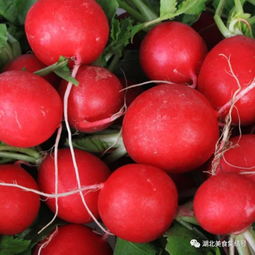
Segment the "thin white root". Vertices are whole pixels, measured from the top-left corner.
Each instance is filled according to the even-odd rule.
[[[232,117],[232,113],[235,108],[238,113],[238,111],[235,105],[238,100],[247,93],[249,92],[248,88],[245,93],[242,92],[242,88],[240,82],[238,78],[234,72],[230,59],[230,58],[223,54],[220,54],[220,56],[224,57],[227,61],[229,69],[229,75],[236,81],[237,87],[237,88],[230,101],[221,108],[218,112],[218,114],[220,114],[228,108],[229,108],[228,114],[226,115],[225,120],[225,124],[224,126],[220,137],[216,144],[215,149],[214,157],[212,161],[212,165],[210,173],[213,175],[215,175],[221,159],[226,151],[232,148],[229,141],[231,134]],[[240,124],[240,119],[239,121],[239,126]]]
[[[53,233],[49,236],[45,242],[40,246],[38,250],[38,254],[36,255],[40,255],[43,248],[44,250],[45,246],[46,248],[47,246],[52,240],[57,233],[58,231],[58,226],[57,226]]]
[[[77,163],[73,146],[72,141],[72,135],[70,127],[68,120],[68,100],[73,84],[69,82],[66,89],[64,96],[64,119],[68,135],[68,142],[70,150],[76,178],[78,189],[79,190],[81,190],[81,184],[80,180],[79,171]],[[90,216],[93,220],[103,232],[107,233],[110,235],[111,233],[105,229],[99,221],[98,221],[89,208],[87,204],[83,194],[82,191],[79,191],[80,196],[83,204],[86,210]],[[80,64],[75,63],[73,69],[72,73],[72,77],[75,78],[79,69],[80,65]]]
[[[120,92],[125,91],[132,88],[138,87],[149,84],[157,83],[172,84],[176,84],[174,83],[169,81],[161,80],[152,80],[150,81],[143,82],[141,83],[133,84],[129,86],[127,86],[124,88],[120,90]]]
[[[54,161],[55,179],[55,194],[58,194],[58,150],[59,142],[61,137],[62,131],[62,123],[58,129],[58,130],[54,146]],[[58,213],[58,197],[55,197],[55,212],[53,218],[42,228],[38,231],[38,235],[39,234],[45,229],[52,224],[57,217]]]
[[[52,198],[56,199],[57,198],[64,197],[72,195],[83,192],[88,190],[96,192],[97,191],[103,188],[103,183],[91,185],[86,186],[82,187],[79,189],[72,190],[67,192],[57,193],[56,194],[50,193],[45,193],[35,189],[30,188],[14,183],[8,183],[0,182],[0,186],[11,187],[20,189],[25,191],[34,193],[40,196],[42,196],[48,198]]]
[[[229,240],[230,245],[229,246],[229,255],[235,255],[235,251],[234,240],[232,235],[230,235]]]

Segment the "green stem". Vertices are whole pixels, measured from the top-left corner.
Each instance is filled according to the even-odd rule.
[[[136,10],[129,5],[124,1],[118,0],[119,6],[121,8],[125,10],[134,18],[138,21],[140,22],[144,22],[145,21],[143,15],[142,15]]]
[[[255,0],[248,0],[246,1],[253,5],[255,5]]]
[[[120,56],[116,54],[116,56],[115,54],[111,61],[107,68],[108,68],[109,71],[114,72],[114,71],[116,68],[119,62],[120,58]]]
[[[41,160],[39,159],[33,158],[33,157],[18,153],[6,152],[0,152],[0,157],[12,159],[17,160],[25,161],[29,163],[35,164],[39,164]]]
[[[249,245],[253,251],[254,253],[255,251],[255,236],[253,231],[251,227],[250,229],[249,229],[244,232],[243,231],[243,235]]]
[[[146,28],[159,23],[163,20],[160,18],[156,18],[156,19],[146,22],[145,22],[143,27]]]
[[[51,65],[39,70],[34,72],[36,74],[40,76],[44,76],[47,75],[52,72],[67,65],[68,61],[68,59],[63,59],[65,60],[62,60]]]
[[[214,18],[216,24],[218,28],[223,35],[224,37],[228,37],[232,36],[232,35],[228,29],[225,25],[224,22],[223,22],[221,17],[225,3],[225,0],[220,0],[215,13]]]
[[[30,148],[23,148],[11,146],[5,145],[3,145],[1,143],[0,147],[0,151],[3,152],[17,152],[25,154],[32,157],[36,159],[40,159],[42,157],[41,154],[34,149]]]
[[[144,3],[143,1],[139,0],[132,0],[133,3],[144,17],[146,22],[147,21],[153,20],[159,17],[158,16],[158,15],[145,4]]]
[[[235,235],[234,238],[235,241],[237,241],[237,243],[242,244],[246,243],[246,245],[237,245],[236,247],[239,255],[251,255],[249,248],[243,235],[241,234],[237,235]]]
[[[243,6],[240,0],[234,0],[236,12],[240,14],[241,12],[241,14],[244,13],[243,8]]]

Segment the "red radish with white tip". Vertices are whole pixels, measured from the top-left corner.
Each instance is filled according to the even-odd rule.
[[[255,56],[255,39],[246,37],[241,35],[236,36],[225,39],[220,42],[209,52],[204,61],[201,68],[198,79],[198,88],[208,99],[212,104],[215,109],[219,112],[219,116],[223,119],[228,113],[234,101],[234,107],[231,113],[232,123],[244,125],[255,123],[255,107],[254,103],[255,97],[255,64],[254,60]]]
[[[147,90],[138,96],[130,105],[124,117],[122,129],[123,142],[128,153],[133,160],[139,163],[150,164],[161,168],[173,173],[187,172],[196,168],[203,164],[211,157],[214,152],[216,143],[219,136],[218,125],[216,113],[206,98],[198,91],[184,85],[178,84],[161,84]]]
[[[232,137],[229,141],[231,147],[226,151],[222,157],[216,170],[216,174],[221,173],[240,173],[254,181],[255,181],[255,134],[245,134],[244,135]]]
[[[191,27],[182,23],[174,21],[167,21],[159,24],[152,28],[145,37],[140,47],[140,63],[146,75],[153,80],[164,80],[176,83],[191,83],[195,87],[198,73],[203,60],[207,52],[207,47],[201,36]]]
[[[93,132],[102,130],[109,126],[117,117],[122,115],[121,110],[120,112],[123,102],[123,93],[119,91],[123,88],[118,78],[112,73],[105,68],[94,66],[81,66],[76,77],[80,85],[73,87],[70,93],[68,101],[69,106],[68,111],[68,119],[72,127],[82,132]],[[60,93],[63,98],[67,84],[64,80],[60,86]]]
[[[93,255],[111,255],[113,254],[109,244],[103,238],[103,237],[97,234],[87,227],[82,225],[70,224],[61,226],[57,226],[53,233],[49,236],[41,243],[40,242],[33,254],[36,255],[67,255],[74,254],[71,252],[75,252],[75,255],[86,255],[84,254]]]
[[[35,2],[28,12],[25,21],[25,29],[28,41],[35,55],[46,65],[50,65],[58,61],[59,57],[64,56],[64,57],[73,58],[79,63],[90,63],[96,60],[102,52],[107,43],[109,32],[109,27],[107,18],[100,5],[95,0],[40,0]]]
[[[44,79],[32,73],[25,71],[7,71],[0,74],[0,141],[16,147],[29,147],[36,146],[44,142],[51,137],[62,121],[62,116],[63,112],[62,107],[62,102],[60,97],[56,90]]]
[[[25,191],[19,188],[14,187],[0,186],[0,210],[1,214],[0,221],[0,234],[5,235],[12,235],[17,234],[22,232],[29,227],[35,220],[39,212],[40,204],[40,198],[37,194],[30,192]],[[23,168],[17,165],[11,164],[4,164],[0,166],[0,183],[14,183],[23,186],[27,188],[38,190],[38,186],[36,182],[31,175],[26,172]]]
[[[99,194],[98,204],[100,216],[102,220],[112,233],[123,239],[134,242],[149,242],[161,236],[168,228],[172,222],[176,213],[177,207],[177,191],[175,185],[169,176],[163,170],[148,165],[138,164],[129,164],[121,167],[114,171],[110,177],[106,181]]]
[[[58,188],[58,193],[63,193],[79,189],[77,182],[73,164],[71,154],[69,148],[58,150],[58,177],[57,182],[55,178],[54,157],[49,154],[40,165],[38,179],[39,186],[42,191],[46,193],[55,193],[56,183]],[[97,157],[87,152],[81,150],[75,149],[76,161],[78,166],[79,176],[81,187],[87,187],[85,186],[95,185],[94,189],[82,191],[82,194],[86,202],[89,209],[96,218],[98,215],[97,201],[98,195],[98,189],[102,186],[100,186],[107,178],[110,174],[108,167]],[[90,214],[88,212],[84,206],[79,193],[71,195],[65,196],[58,198],[58,207],[57,216],[68,222],[75,223],[87,223],[92,221]],[[46,203],[52,211],[56,211],[55,199],[49,198]]]

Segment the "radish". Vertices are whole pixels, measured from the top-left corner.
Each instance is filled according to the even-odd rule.
[[[33,72],[37,71],[46,67],[46,66],[37,59],[34,54],[24,54],[19,56],[10,62],[4,67],[4,71],[15,70],[22,70],[26,71]],[[55,74],[51,73],[46,76],[42,77],[44,78],[53,85],[57,85],[59,83],[59,79],[58,78]]]
[[[22,190],[18,188],[0,186],[0,210],[1,214],[0,221],[0,234],[8,235],[12,235],[17,234],[22,232],[30,226],[35,220],[39,212],[40,204],[40,197],[36,194]],[[0,166],[0,183],[13,183],[21,185],[25,187],[38,190],[38,186],[34,179],[21,167],[18,165],[4,164]]]
[[[255,186],[253,181],[244,176],[233,173],[223,173],[212,176],[203,183],[196,192],[194,199],[194,212],[196,217],[202,228],[211,233],[219,235],[230,234],[241,232],[245,230],[255,221]]]
[[[62,56],[76,59],[78,63],[90,63],[97,59],[102,52],[108,40],[109,28],[107,18],[100,5],[93,0],[39,0],[31,7],[27,14],[25,22],[25,29],[29,44],[37,57],[46,65],[50,65],[58,61],[59,57]]]
[[[198,89],[207,97],[214,107],[219,112],[219,116],[223,118],[227,115],[230,109],[231,105],[235,104],[231,115],[233,124],[241,122],[242,125],[247,125],[255,122],[255,107],[254,103],[255,97],[254,81],[255,75],[255,64],[254,60],[255,56],[255,40],[241,35],[225,39],[216,45],[208,54],[203,63],[198,79]]]
[[[192,170],[206,162],[213,154],[219,133],[218,128],[216,113],[207,100],[201,93],[191,88],[184,85],[178,84],[166,85],[168,84],[160,84],[140,94],[130,105],[124,117],[122,131],[123,141],[127,151],[133,160],[139,163],[144,163],[153,165],[173,173],[186,172]]]
[[[88,207],[95,217],[98,217],[97,200],[98,194],[97,190],[102,186],[99,185],[106,180],[110,173],[108,167],[97,157],[87,152],[76,149],[75,152],[79,175],[79,179],[82,187],[90,185],[95,185],[95,188],[90,190],[84,191],[82,194],[86,201]],[[58,198],[58,210],[57,212],[58,216],[68,222],[75,223],[86,223],[91,221],[91,217],[84,206],[79,193]],[[58,151],[58,177],[57,181],[58,193],[63,193],[79,189],[77,182],[70,151],[67,147]],[[56,183],[55,176],[54,157],[49,154],[42,163],[39,170],[38,181],[41,190],[46,193],[55,193],[55,187]],[[46,203],[52,211],[56,211],[55,199],[49,198]]]
[[[226,151],[221,159],[218,167],[216,171],[219,173],[223,172],[225,173],[229,172],[242,173],[240,174],[245,173],[245,177],[246,176],[254,181],[255,181],[255,135],[253,134],[244,134],[246,135],[232,137],[229,142],[231,143],[231,148]]]
[[[80,67],[76,77],[79,82],[79,86],[72,88],[68,101],[69,106],[68,113],[68,118],[71,126],[80,131],[85,132],[95,132],[104,129],[110,125],[114,119],[118,117],[122,113],[116,114],[120,111],[123,101],[123,94],[119,91],[122,89],[122,85],[116,76],[105,68],[94,66],[84,66],[86,65]],[[67,87],[67,83],[63,81],[60,87],[60,93],[63,97]]]
[[[50,138],[58,127],[62,119],[62,101],[56,90],[44,79],[36,75],[26,71],[7,71],[0,74],[0,141],[1,141],[10,145],[20,147],[29,147],[38,145]]]
[[[145,73],[150,79],[157,80],[165,80],[177,83],[183,83],[192,82],[195,87],[198,73],[203,60],[207,52],[207,48],[201,36],[190,26],[174,21],[168,21],[157,25],[149,31],[142,42],[140,49],[140,63]]]
[[[66,224],[68,225],[58,226],[52,234],[44,241],[37,246],[33,254],[36,255],[68,255],[72,254],[79,255],[86,255],[84,254],[93,255],[109,255],[113,254],[111,249],[109,245],[103,238],[103,237],[97,234],[87,227],[82,225],[70,224]]]
[[[99,193],[98,204],[99,212],[102,220],[112,233],[123,239],[134,242],[149,242],[161,236],[168,228],[172,222],[177,209],[177,191],[175,185],[169,176],[163,170],[148,165],[138,164],[129,164],[121,167],[114,171],[111,176],[107,179]]]

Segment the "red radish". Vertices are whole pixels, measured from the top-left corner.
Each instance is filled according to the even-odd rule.
[[[255,181],[255,135],[253,134],[248,134],[240,136],[236,136],[230,139],[231,145],[234,148],[231,148],[225,152],[221,160],[217,169],[217,173],[221,173],[222,172],[226,173],[231,172],[239,173],[246,172],[246,173],[251,172],[250,174],[245,174],[245,177],[246,176],[254,181]]]
[[[203,60],[207,52],[207,49],[205,43],[199,34],[190,26],[174,21],[170,21],[168,22],[164,22],[154,27],[145,37],[140,48],[140,62],[144,71],[149,78],[155,80],[165,80],[178,83],[192,82],[195,86],[198,73]]]
[[[231,234],[243,231],[255,221],[255,186],[253,181],[244,176],[233,173],[222,173],[211,177],[202,184],[197,191],[194,198],[194,212],[196,217],[202,228],[211,233],[219,235]]]
[[[207,100],[201,93],[191,88],[184,85],[178,84],[166,85],[168,84],[162,84],[149,89],[138,96],[131,104],[124,117],[122,132],[124,144],[128,153],[132,159],[139,163],[144,163],[153,165],[165,169],[170,172],[175,173],[186,172],[194,169],[201,165],[209,159],[213,153],[218,139],[218,127],[216,113]]]
[[[208,54],[203,63],[198,79],[198,89],[209,99],[212,104],[219,112],[220,117],[224,118],[229,111],[232,98],[239,88],[240,89],[239,94],[246,92],[235,104],[235,106],[232,112],[232,117],[233,123],[239,123],[239,119],[242,125],[250,124],[255,122],[255,107],[254,103],[255,97],[255,89],[245,92],[245,90],[250,89],[254,87],[255,71],[255,64],[254,60],[255,56],[255,41],[254,39],[239,35],[229,38],[223,40],[214,47]],[[253,84],[252,87],[249,85]]]
[[[36,255],[68,255],[72,254],[79,255],[113,255],[112,251],[109,245],[103,238],[103,237],[97,234],[87,227],[82,225],[70,224],[62,226],[58,226],[52,234],[44,241],[39,245],[33,254]]]
[[[33,72],[37,71],[46,67],[46,66],[37,59],[34,54],[24,54],[19,56],[13,60],[4,67],[4,71],[17,70],[21,70],[26,71]],[[58,77],[55,74],[51,73],[46,76],[42,77],[49,81],[52,85],[57,85],[59,81]]]
[[[97,157],[87,152],[76,149],[75,154],[78,167],[81,186],[82,187],[90,185],[96,185],[100,184],[106,180],[110,173],[108,167]],[[79,193],[58,198],[58,217],[72,223],[86,223],[91,221],[91,218],[83,204]],[[58,193],[65,193],[73,190],[77,190],[78,187],[70,151],[68,148],[60,149],[58,153]],[[55,177],[54,158],[52,155],[48,155],[40,166],[38,180],[41,190],[46,193],[55,193]],[[96,217],[98,216],[97,202],[98,194],[96,190],[87,190],[83,192],[84,197],[89,208]],[[49,198],[46,203],[52,211],[56,211],[55,204],[55,199]]]
[[[128,164],[117,169],[106,181],[102,189],[100,190],[98,202],[99,212],[102,220],[112,233],[123,239],[134,242],[149,242],[161,236],[168,228],[172,222],[177,210],[177,191],[175,185],[169,176],[163,170],[148,165],[138,164]]]
[[[56,90],[44,79],[32,73],[25,71],[7,71],[0,74],[0,140],[3,142],[13,146],[22,147],[29,147],[38,145],[49,139],[58,127],[62,119],[62,101]]]
[[[68,109],[68,118],[71,125],[76,129],[83,132],[95,132],[104,129],[112,123],[114,114],[120,111],[123,101],[123,93],[120,92],[122,86],[118,78],[112,73],[105,68],[94,66],[81,66],[77,74],[76,78],[79,82],[79,86],[72,88],[68,101],[69,108]],[[67,83],[63,81],[60,87],[60,92],[63,97],[66,90]]]
[[[0,234],[5,235],[13,235],[22,232],[32,224],[36,218],[39,212],[40,204],[40,198],[37,194],[30,192],[25,191],[19,188],[14,187],[10,187],[0,186],[0,210],[1,214],[0,221]],[[8,183],[21,185],[27,188],[38,190],[37,184],[33,178],[21,167],[17,165],[5,164],[0,166],[0,183]]]
[[[107,18],[100,5],[95,0],[38,0],[31,8],[26,16],[25,25],[26,34],[30,45],[35,54],[44,64],[49,65],[57,62],[60,56],[77,58],[76,59],[78,63],[90,63],[97,59],[102,52],[108,40],[109,28]]]

